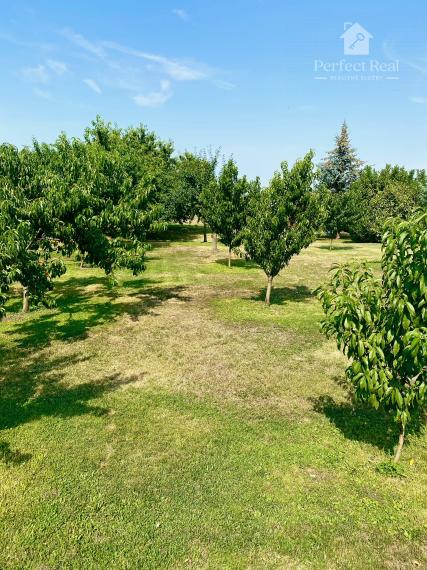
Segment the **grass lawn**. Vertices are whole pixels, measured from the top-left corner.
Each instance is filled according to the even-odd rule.
[[[58,308],[19,315],[20,299],[11,299],[8,317],[0,325],[0,569],[156,569],[160,568],[235,569],[399,569],[427,567],[427,441],[423,431],[410,435],[401,459],[405,477],[390,477],[377,467],[391,457],[398,430],[388,418],[353,406],[343,383],[346,360],[319,332],[320,306],[311,292],[324,280],[332,263],[359,258],[379,266],[379,245],[342,242],[330,252],[328,241],[318,241],[296,258],[275,282],[270,309],[261,301],[266,279],[258,268],[240,259],[228,270],[225,249],[213,256],[209,244],[201,244],[200,228],[189,227],[154,243],[144,275],[118,274],[120,285],[112,290],[102,272],[70,261],[68,271],[56,284]]]

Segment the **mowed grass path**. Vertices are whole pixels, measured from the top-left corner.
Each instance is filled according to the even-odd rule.
[[[19,299],[11,300],[9,317],[0,324],[1,369],[0,434],[0,569],[156,569],[160,568],[343,569],[397,569],[427,567],[427,440],[423,432],[410,435],[401,460],[407,477],[394,479],[377,471],[378,465],[390,458],[396,437],[396,425],[380,414],[353,407],[343,382],[346,360],[319,332],[320,307],[312,292],[325,279],[331,263],[364,258],[379,268],[379,245],[341,242],[331,252],[327,242],[318,241],[296,258],[276,281],[270,309],[261,301],[266,279],[258,268],[240,259],[228,270],[225,249],[214,256],[194,227],[175,232],[175,241],[155,241],[144,275],[118,274],[120,285],[112,290],[102,272],[70,261],[68,272],[56,285],[58,308],[18,315]]]

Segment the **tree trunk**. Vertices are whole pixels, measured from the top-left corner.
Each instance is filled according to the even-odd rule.
[[[270,305],[270,298],[271,294],[273,277],[272,276],[268,276],[268,280],[266,292],[265,303],[268,305]]]
[[[29,312],[29,298],[28,287],[23,287],[23,302],[22,311],[25,313]]]
[[[232,251],[231,247],[229,247],[228,256],[228,267],[231,268],[231,261]]]
[[[216,253],[218,250],[218,245],[217,247],[218,239],[217,235],[216,233],[212,233],[212,252]]]
[[[400,457],[404,443],[405,432],[405,428],[401,423],[400,425],[400,431],[398,443],[396,450],[396,452],[394,458],[394,462],[398,464]]]
[[[336,238],[334,239],[340,239],[340,234],[338,231],[336,234]]]
[[[330,242],[330,248],[329,246],[330,252],[333,248],[333,240],[331,237]]]
[[[207,232],[206,223],[203,223],[203,242],[206,243],[207,241]]]

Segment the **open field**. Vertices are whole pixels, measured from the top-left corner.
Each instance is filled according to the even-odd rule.
[[[67,274],[57,282],[58,309],[19,314],[20,299],[10,301],[8,318],[0,324],[1,376],[0,417],[0,569],[248,568],[257,569],[399,569],[427,567],[427,442],[424,432],[410,434],[402,456],[405,478],[387,477],[377,466],[390,458],[398,429],[388,418],[353,406],[344,385],[345,358],[319,332],[320,307],[312,292],[325,278],[330,264],[358,257],[378,266],[379,245],[341,242],[331,252],[327,241],[318,241],[291,262],[275,282],[270,309],[262,301],[266,279],[258,268],[240,259],[228,270],[225,248],[214,256],[194,225],[175,232],[171,241],[155,241],[144,275],[118,274],[120,285],[112,290],[102,272],[70,261]]]

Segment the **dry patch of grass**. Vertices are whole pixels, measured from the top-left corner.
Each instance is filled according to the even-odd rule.
[[[397,480],[378,473],[376,466],[389,457],[394,441],[394,425],[381,415],[354,407],[342,385],[345,360],[318,330],[320,310],[312,292],[325,277],[332,262],[365,259],[375,264],[379,251],[377,245],[340,242],[330,253],[327,242],[318,242],[298,256],[276,281],[271,308],[261,302],[266,278],[259,269],[237,258],[231,271],[226,267],[224,249],[214,255],[192,227],[176,240],[154,244],[145,275],[134,278],[125,272],[119,273],[120,286],[113,290],[99,271],[72,263],[56,289],[58,308],[7,319],[0,324],[2,389],[0,401],[0,420],[4,442],[0,448],[0,567],[5,569],[38,568],[203,568],[380,569],[425,566],[427,455],[424,435],[410,436],[403,460],[406,478]],[[20,307],[18,298],[10,303],[12,312]]]

